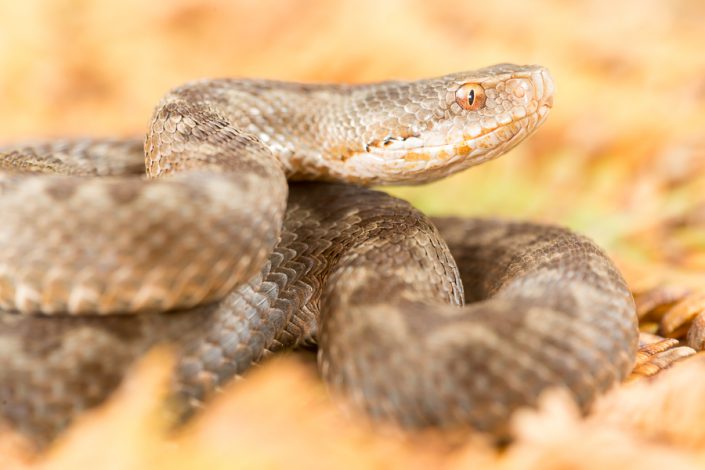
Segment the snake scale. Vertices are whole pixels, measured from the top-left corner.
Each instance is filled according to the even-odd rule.
[[[619,272],[594,242],[560,227],[498,220],[429,219],[405,202],[364,186],[432,181],[503,154],[533,132],[545,120],[553,99],[553,81],[543,66],[500,65],[418,81],[347,85],[305,84],[257,80],[202,80],[177,87],[164,97],[154,112],[145,140],[64,140],[0,147],[0,422],[26,435],[41,447],[52,441],[78,414],[104,401],[119,384],[128,368],[154,344],[170,343],[178,353],[172,381],[172,405],[186,419],[225,384],[271,352],[316,342],[321,374],[332,390],[374,418],[412,427],[469,425],[500,437],[507,434],[510,415],[519,407],[534,405],[542,389],[564,385],[585,410],[598,394],[625,377],[633,364],[638,339],[633,300]]]

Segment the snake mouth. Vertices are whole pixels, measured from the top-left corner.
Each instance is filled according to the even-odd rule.
[[[484,129],[479,133],[474,134],[462,133],[460,138],[451,142],[428,144],[427,141],[438,141],[438,135],[426,136],[414,136],[401,139],[388,139],[380,143],[367,146],[367,153],[388,162],[395,161],[415,162],[424,161],[452,162],[461,159],[479,163],[498,155],[513,147],[522,140],[534,132],[545,120],[551,107],[551,102],[541,103],[536,111],[529,113],[524,116],[488,129]]]

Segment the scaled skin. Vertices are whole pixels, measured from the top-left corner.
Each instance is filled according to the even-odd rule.
[[[552,81],[543,67],[502,65],[415,82],[389,82],[359,86],[311,85],[251,80],[194,81],[169,93],[155,110],[142,155],[133,141],[80,141],[0,148],[0,306],[0,414],[3,420],[44,446],[81,412],[103,401],[120,382],[128,367],[156,343],[170,343],[178,350],[170,402],[185,419],[231,378],[244,372],[266,352],[319,340],[321,373],[331,386],[374,417],[412,426],[467,424],[502,436],[514,408],[533,404],[539,391],[563,384],[583,406],[629,371],[636,348],[636,321],[632,300],[619,273],[599,249],[583,238],[557,228],[486,221],[462,222],[443,228],[463,262],[467,308],[456,264],[434,225],[409,205],[387,195],[348,184],[298,183],[288,190],[285,178],[335,180],[365,184],[426,182],[503,154],[536,129],[552,104]],[[134,175],[142,158],[152,183]]]

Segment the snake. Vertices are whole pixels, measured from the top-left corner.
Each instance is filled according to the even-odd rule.
[[[48,445],[81,414],[101,404],[118,388],[133,364],[158,344],[169,344],[176,358],[170,378],[168,404],[183,423],[232,381],[275,352],[300,347],[316,347],[319,371],[332,394],[375,422],[391,422],[410,429],[469,427],[499,438],[509,434],[512,414],[520,408],[536,406],[539,395],[548,388],[563,387],[586,412],[598,396],[622,380],[634,365],[638,336],[634,302],[623,277],[604,251],[587,238],[562,227],[518,220],[429,218],[408,203],[369,186],[427,183],[498,157],[532,134],[545,120],[553,104],[554,84],[548,69],[537,65],[498,65],[426,79],[355,84],[298,83],[258,79],[206,79],[189,82],[168,92],[154,110],[145,138],[72,138],[24,142],[0,146],[0,423],[42,447]]]

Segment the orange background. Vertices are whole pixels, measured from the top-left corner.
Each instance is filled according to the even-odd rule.
[[[636,291],[670,283],[703,287],[705,280],[705,5],[701,0],[532,0],[339,0],[180,0],[148,2],[141,0],[0,0],[0,142],[64,135],[142,135],[154,105],[168,88],[198,77],[249,76],[295,80],[345,82],[424,77],[501,62],[540,63],[552,70],[557,86],[555,106],[546,124],[529,140],[502,158],[429,186],[390,189],[429,213],[495,214],[563,223],[590,235],[609,250]],[[109,462],[121,468],[236,468],[301,463],[308,468],[339,466],[387,468],[392,462],[404,467],[434,468],[438,465],[485,468],[589,468],[586,462],[598,460],[594,468],[622,468],[639,460],[640,468],[691,468],[693,454],[704,462],[705,381],[691,380],[705,371],[698,363],[651,388],[643,384],[607,399],[613,405],[588,422],[578,421],[569,405],[555,399],[539,416],[520,421],[518,444],[501,453],[470,441],[454,446],[445,436],[385,437],[340,416],[308,365],[271,362],[252,378],[229,392],[212,411],[176,440],[163,437],[164,421],[155,417],[167,359],[160,357],[147,362],[111,405],[81,423],[52,453],[55,468],[85,468]],[[18,468],[2,460],[16,451],[15,441],[0,438],[0,468]]]

